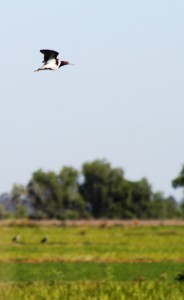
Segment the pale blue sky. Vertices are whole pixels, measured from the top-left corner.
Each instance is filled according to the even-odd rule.
[[[146,177],[152,186],[154,191],[161,190],[167,195],[172,194],[179,200],[183,192],[172,189],[171,181],[179,172],[184,161],[183,117],[184,103],[184,1],[152,1],[142,0],[88,1],[82,0],[72,1],[18,1],[5,1],[1,4],[0,17],[1,57],[0,88],[0,135],[1,139],[0,174],[0,193],[10,191],[14,183],[26,184],[37,169],[58,171],[65,165],[71,165],[79,169],[84,162],[105,157],[114,167],[118,166],[124,168],[126,179],[137,180]],[[39,51],[42,47],[60,51],[60,58],[71,61],[76,66],[66,66],[55,72],[42,72],[34,73],[33,71],[40,66],[43,58]]]

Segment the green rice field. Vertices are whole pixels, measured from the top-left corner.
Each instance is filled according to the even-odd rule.
[[[184,226],[162,225],[152,226],[148,223],[145,227],[140,225],[124,226],[51,226],[35,224],[19,224],[1,224],[0,231],[0,299],[46,299],[69,299],[84,300],[93,299],[103,300],[108,299],[133,299],[147,300],[174,299],[179,300],[184,298],[184,282],[176,280],[177,273],[184,273]],[[47,237],[47,242],[41,243],[42,237]]]

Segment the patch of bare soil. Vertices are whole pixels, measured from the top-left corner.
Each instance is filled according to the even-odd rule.
[[[76,257],[73,259],[53,259],[51,258],[47,259],[17,259],[19,260],[13,259],[6,259],[0,260],[0,262],[7,263],[26,263],[33,264],[48,263],[52,263],[56,262],[58,263],[62,262],[69,263],[83,263],[87,262],[102,263],[157,263],[165,261],[166,260],[160,260],[148,258],[127,259],[113,259],[109,258],[105,259],[97,258],[90,258],[92,259],[86,258]],[[173,259],[166,262],[184,263],[184,259],[179,259],[173,260]]]
[[[101,228],[117,226],[171,226],[184,226],[184,220],[174,219],[176,220],[105,220],[107,219],[95,220],[92,219],[88,220],[67,220],[63,221],[57,220],[42,220],[38,221],[34,220],[22,219],[20,220],[1,220],[0,222],[0,226],[51,226],[82,227],[101,227]]]

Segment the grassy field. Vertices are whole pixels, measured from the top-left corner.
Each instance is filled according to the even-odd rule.
[[[178,300],[183,299],[184,291],[184,283],[175,281],[178,272],[184,272],[184,225],[173,225],[165,226],[161,225],[153,226],[134,225],[130,226],[122,225],[107,226],[103,224],[99,226],[51,226],[35,224],[20,225],[14,224],[1,224],[0,235],[0,299],[46,299],[86,299],[96,299],[100,300],[111,299],[138,299],[142,300],[167,299],[174,299]],[[43,245],[40,241],[45,235],[49,240]],[[12,241],[12,237],[19,235],[19,241]]]
[[[81,283],[76,282],[70,283],[58,283],[52,284],[38,283],[26,285],[15,285],[11,284],[7,285],[0,285],[0,292],[1,290],[0,299],[3,300],[13,300],[17,299],[22,300],[60,300],[64,299],[71,300],[136,300],[183,300],[184,290],[184,285],[162,282],[163,283],[153,282],[129,283],[113,282],[97,282],[85,281]]]
[[[25,283],[33,283],[36,281],[52,282],[67,281],[104,281],[102,280],[111,281],[138,281],[161,280],[173,281],[177,273],[184,271],[184,263],[170,263],[166,262],[148,263],[109,263],[87,262],[74,263],[70,262],[61,262],[27,263],[17,263],[0,263],[0,281],[6,283],[10,282]]]
[[[21,261],[34,262],[57,261],[82,262],[86,261],[105,262],[137,262],[184,261],[184,226],[152,226],[114,227],[82,227],[78,228],[74,227],[63,227],[37,226],[2,226],[0,232],[0,261]],[[12,238],[16,235],[20,235],[20,240],[16,243],[12,242]],[[48,236],[48,242],[45,244],[41,244],[40,241],[44,236]]]

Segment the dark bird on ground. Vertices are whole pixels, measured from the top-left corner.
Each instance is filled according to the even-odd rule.
[[[48,241],[48,237],[46,236],[44,236],[41,240],[40,242],[43,244],[44,244]]]
[[[19,242],[20,240],[20,236],[18,235],[16,235],[12,238],[12,242]]]
[[[39,68],[36,70],[34,71],[49,70],[56,70],[65,65],[74,65],[66,61],[62,61],[57,58],[57,57],[59,54],[59,53],[53,50],[49,50],[45,49],[46,50],[40,50],[41,53],[44,54],[43,66]]]

